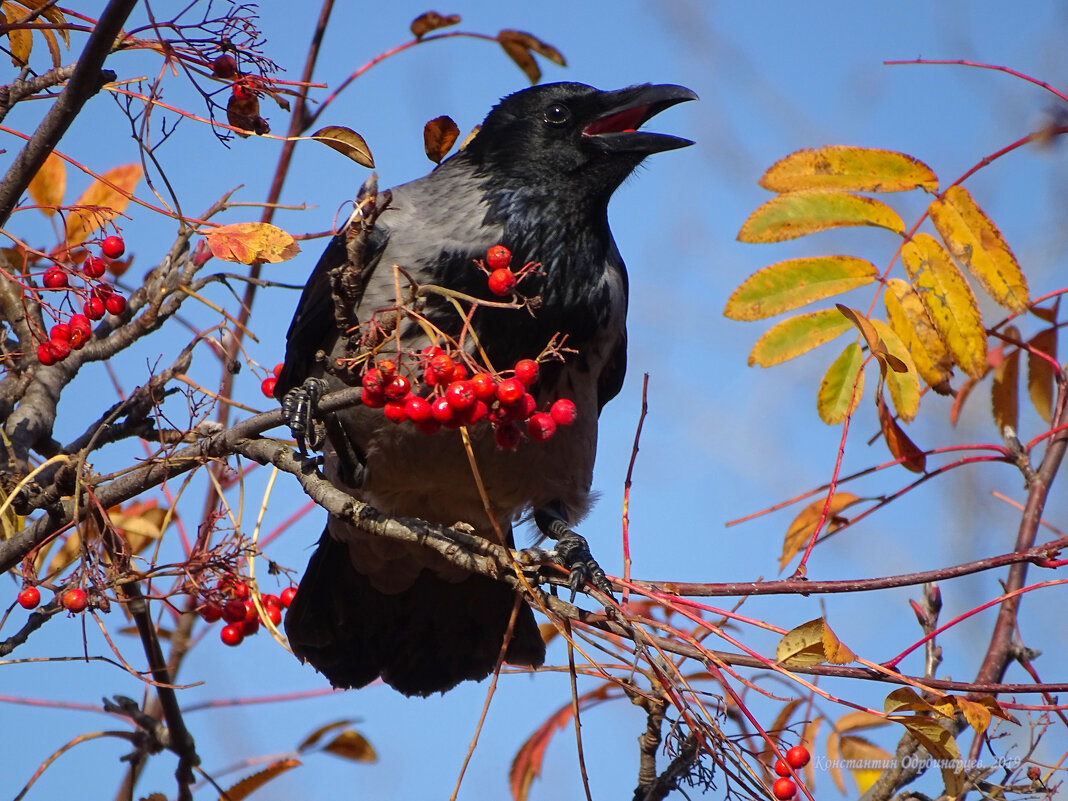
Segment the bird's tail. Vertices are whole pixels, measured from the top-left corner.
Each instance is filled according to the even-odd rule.
[[[516,598],[515,592],[505,584],[477,574],[457,583],[448,582],[424,569],[410,588],[394,595],[381,592],[353,567],[347,547],[324,532],[285,618],[285,629],[294,653],[326,676],[336,688],[359,688],[381,676],[383,681],[406,695],[425,696],[450,689],[463,680],[481,680],[494,670]],[[520,603],[505,660],[512,664],[540,667],[544,659],[545,647],[531,610],[525,603]]]

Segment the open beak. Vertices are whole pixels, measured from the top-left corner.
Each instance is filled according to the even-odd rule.
[[[608,95],[609,107],[583,129],[583,136],[601,150],[612,153],[630,153],[650,154],[679,148],[695,144],[692,140],[665,134],[661,134],[638,130],[644,123],[663,110],[682,102],[699,99],[695,92],[685,87],[674,85],[645,85],[626,88]]]

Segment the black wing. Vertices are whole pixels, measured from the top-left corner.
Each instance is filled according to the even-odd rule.
[[[290,389],[301,385],[312,367],[317,350],[325,346],[336,328],[330,272],[346,262],[346,228],[334,236],[320,257],[303,291],[288,331],[285,361],[275,389],[275,397],[281,399]],[[361,294],[368,278],[377,264],[388,241],[388,232],[383,226],[376,226],[368,236],[364,252],[363,280],[360,287]]]

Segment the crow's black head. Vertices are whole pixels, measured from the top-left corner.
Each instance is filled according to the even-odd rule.
[[[638,130],[649,119],[661,111],[680,102],[697,99],[697,94],[684,87],[673,85],[643,85],[607,92],[579,83],[556,83],[532,87],[504,98],[488,115],[476,137],[468,144],[469,157],[491,174],[562,189],[583,185],[598,193],[610,195],[644,158],[650,154],[693,144],[691,140]]]

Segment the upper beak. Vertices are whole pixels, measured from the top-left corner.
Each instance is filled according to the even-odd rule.
[[[609,107],[583,129],[583,135],[593,144],[604,151],[617,153],[626,152],[649,154],[680,148],[694,144],[692,140],[674,136],[638,130],[648,120],[665,109],[682,102],[699,99],[695,92],[685,87],[674,85],[647,85],[625,88],[611,93],[607,99]]]

